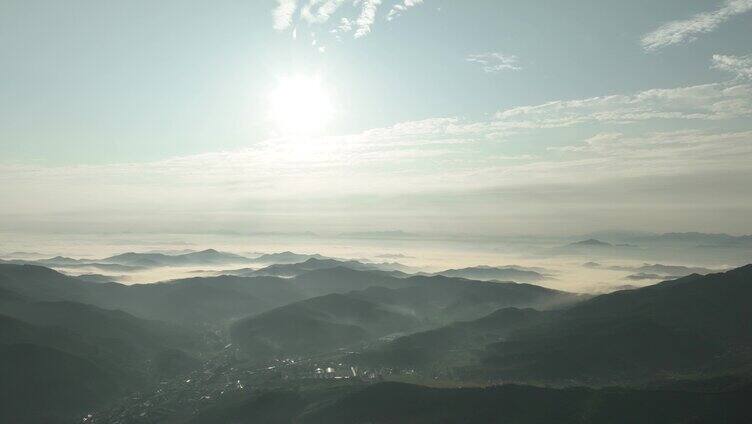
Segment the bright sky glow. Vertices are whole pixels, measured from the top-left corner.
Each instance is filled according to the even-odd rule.
[[[325,233],[395,230],[420,233],[517,234],[585,233],[602,230],[729,232],[739,235],[752,233],[752,46],[752,0],[629,2],[617,0],[585,1],[315,0],[221,1],[186,8],[181,1],[143,2],[71,2],[3,0],[0,23],[0,231],[200,231],[308,232]]]
[[[319,132],[331,122],[334,112],[331,98],[320,77],[314,76],[297,75],[290,77],[282,77],[278,79],[278,83],[269,96],[269,116],[278,131],[286,135],[305,135]]]

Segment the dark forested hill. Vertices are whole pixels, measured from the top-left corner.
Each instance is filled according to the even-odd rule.
[[[304,423],[406,423],[488,423],[492,422],[515,423],[625,423],[746,423],[752,419],[752,408],[748,401],[752,391],[749,387],[736,391],[718,394],[662,391],[644,391],[621,389],[608,389],[596,390],[584,388],[554,389],[512,385],[472,389],[439,389],[384,382],[351,394],[302,416],[300,421]]]
[[[372,340],[393,333],[407,333],[463,318],[477,318],[490,311],[507,306],[548,306],[562,302],[573,302],[578,298],[570,294],[530,285],[511,283],[493,283],[443,277],[418,277],[399,279],[378,274],[335,268],[304,274],[299,277],[304,282],[295,281],[305,287],[331,290],[350,281],[357,287],[369,286],[366,290],[352,291],[345,294],[330,294],[287,305],[241,321],[233,327],[232,338],[248,353],[258,355],[277,353],[306,354],[330,351],[359,342]],[[324,277],[335,275],[334,283]],[[399,288],[383,287],[392,285]]]
[[[752,408],[748,401],[752,391],[749,386],[717,393],[668,390],[642,390],[617,388],[593,389],[583,387],[560,389],[515,385],[507,385],[484,388],[440,389],[397,383],[379,383],[374,385],[348,384],[313,385],[296,390],[283,389],[262,391],[249,396],[231,398],[202,412],[189,422],[193,424],[246,423],[360,424],[373,423],[383,424],[462,423],[472,424],[499,423],[529,424],[558,423],[568,424],[633,423],[657,424],[672,423],[713,423],[746,424],[752,419]]]
[[[616,292],[586,300],[567,309],[552,311],[501,309],[483,318],[472,321],[452,323],[444,327],[399,338],[389,343],[370,349],[355,359],[365,364],[414,368],[431,373],[450,373],[461,378],[526,381],[540,381],[560,383],[618,384],[653,380],[681,375],[711,375],[748,367],[752,357],[752,310],[748,306],[752,301],[752,265],[729,271],[705,276],[694,275],[639,289]]]
[[[483,266],[476,266],[467,268],[455,269],[450,269],[436,273],[438,275],[443,275],[449,277],[458,277],[479,280],[493,280],[506,281],[525,282],[532,283],[544,280],[547,277],[538,271],[512,266],[499,267]]]
[[[576,306],[544,324],[521,331],[510,339],[490,346],[485,361],[486,366],[494,368],[499,376],[552,380],[578,379],[582,381],[631,381],[673,374],[726,372],[749,363],[752,343],[752,310],[748,307],[752,299],[752,265],[730,271],[702,276],[694,275],[635,290],[622,291],[597,297]]]
[[[8,345],[0,343],[0,421],[10,423],[48,423],[77,421],[93,408],[124,394],[123,387],[107,372],[88,360],[57,349],[33,344],[22,343]]]
[[[0,359],[18,366],[3,365],[0,386],[5,392],[2,420],[40,422],[71,418],[94,405],[101,406],[125,392],[149,387],[145,383],[174,379],[176,394],[187,390],[189,378],[176,379],[184,372],[203,377],[218,393],[252,375],[277,389],[234,389],[232,396],[191,417],[209,422],[440,422],[486,422],[501,419],[511,422],[689,422],[745,422],[749,411],[741,399],[750,394],[746,378],[730,387],[721,376],[741,377],[752,371],[752,265],[717,274],[688,276],[639,289],[617,292],[590,298],[528,284],[488,282],[441,276],[394,277],[382,271],[356,270],[339,266],[308,270],[291,278],[219,276],[131,286],[83,281],[37,266],[0,263]],[[397,376],[415,381],[545,384],[553,386],[629,386],[633,389],[549,389],[509,385],[480,389],[432,389],[416,386],[364,383]],[[331,386],[313,367],[336,359],[338,368],[352,369],[351,379]],[[30,396],[36,396],[46,415],[22,414]],[[293,357],[284,367],[258,367],[255,361],[275,360]],[[265,371],[262,375],[242,371],[242,366]],[[65,392],[65,380],[76,384],[77,390]],[[201,399],[203,386],[198,386],[192,396]],[[229,327],[232,344],[221,339]],[[290,384],[290,376],[309,376]],[[637,389],[649,383],[654,390]]]
[[[278,354],[298,354],[305,355],[336,350],[359,342],[380,337],[391,333],[411,330],[419,325],[419,321],[414,317],[393,312],[377,304],[341,294],[331,294],[295,303],[278,308],[263,314],[242,320],[234,325],[232,331],[232,339],[251,357],[265,357]]]

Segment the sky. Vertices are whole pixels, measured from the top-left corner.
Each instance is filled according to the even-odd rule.
[[[4,0],[0,10],[0,231],[41,232],[300,232],[395,231],[456,234],[569,234],[608,230],[752,233],[752,0],[574,1],[326,0],[214,1],[71,1]]]

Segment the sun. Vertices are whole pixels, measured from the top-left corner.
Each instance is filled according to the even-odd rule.
[[[312,76],[297,75],[288,77],[280,77],[276,86],[269,95],[269,117],[278,131],[284,134],[308,134],[320,132],[331,122],[334,112],[331,98],[320,77]]]

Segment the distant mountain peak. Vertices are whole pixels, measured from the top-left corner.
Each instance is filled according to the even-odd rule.
[[[532,269],[511,265],[501,267],[497,266],[480,265],[459,269],[450,269],[439,272],[433,275],[442,275],[448,277],[456,277],[479,280],[495,280],[525,282],[536,282],[545,279],[545,275]]]
[[[591,238],[589,239],[576,242],[570,243],[570,246],[590,246],[609,247],[614,246],[610,243],[599,240]]]
[[[324,259],[315,257],[311,257],[303,262],[303,263],[308,264],[318,263],[325,262],[331,262],[335,260],[330,259]]]
[[[129,252],[102,259],[101,261],[108,263],[114,263],[122,265],[131,265],[152,267],[159,266],[176,266],[193,265],[227,263],[244,262],[250,261],[250,259],[236,254],[218,251],[214,249],[208,249],[200,251],[176,254],[152,253],[143,253]]]

